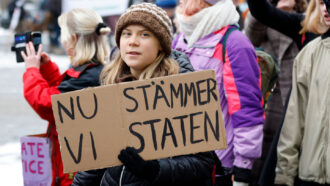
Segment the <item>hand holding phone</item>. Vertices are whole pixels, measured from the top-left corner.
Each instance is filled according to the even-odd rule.
[[[36,53],[34,46],[32,42],[30,42],[26,44],[26,53],[23,51],[21,51],[21,54],[25,62],[25,65],[26,69],[32,67],[38,68],[39,70],[40,66],[41,57],[42,49],[42,45],[40,44],[38,48],[38,50]]]
[[[15,41],[14,45],[11,50],[15,52],[16,52],[16,59],[18,63],[20,62],[24,62],[24,60],[21,54],[21,51],[27,52],[26,49],[26,45],[30,42],[32,42],[36,51],[38,51],[38,48],[41,43],[41,32],[27,32],[25,33],[19,34],[15,34]]]

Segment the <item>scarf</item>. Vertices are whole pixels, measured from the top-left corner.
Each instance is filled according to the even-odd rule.
[[[177,16],[181,31],[185,36],[187,40],[188,44],[188,49],[196,42],[203,37],[228,25],[231,25],[237,23],[239,19],[239,15],[232,1],[233,0],[222,0],[210,7],[202,9],[201,11],[192,16],[188,18],[184,18],[184,16],[179,14]]]

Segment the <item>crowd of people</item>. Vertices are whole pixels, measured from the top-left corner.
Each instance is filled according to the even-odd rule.
[[[229,186],[268,185],[307,186],[330,186],[330,172],[329,103],[330,47],[330,0],[280,0],[276,1],[256,0],[247,0],[249,13],[241,13],[239,5],[244,2],[229,0],[157,0],[153,3],[131,3],[130,7],[116,20],[115,33],[115,47],[110,48],[107,35],[112,31],[101,16],[91,9],[78,8],[59,15],[57,21],[60,32],[60,41],[71,61],[71,68],[61,75],[58,67],[43,50],[41,45],[36,52],[32,43],[26,44],[26,52],[22,52],[26,68],[23,78],[25,98],[41,118],[49,122],[48,128],[52,145],[53,185],[206,185]],[[131,81],[141,80],[208,69],[214,70],[217,84],[226,133],[227,149],[196,153],[154,160],[145,161],[134,147],[126,147],[117,155],[123,165],[114,167],[64,174],[58,139],[51,103],[51,95],[92,87]],[[266,59],[259,55],[256,48],[261,48],[279,67],[278,77],[275,84],[267,94],[263,91],[265,70],[260,67],[261,61]]]

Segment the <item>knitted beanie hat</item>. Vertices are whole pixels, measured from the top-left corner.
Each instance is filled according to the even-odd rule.
[[[220,1],[221,0],[206,0],[204,1],[210,4],[213,5]]]
[[[153,4],[149,3],[140,3],[142,4],[133,5],[128,8],[120,17],[117,23],[116,28],[116,43],[119,49],[120,47],[120,39],[122,31],[128,26],[133,24],[142,25],[152,32],[158,39],[163,50],[167,57],[171,54],[171,40],[172,42],[171,32],[172,24],[166,12],[161,8]]]

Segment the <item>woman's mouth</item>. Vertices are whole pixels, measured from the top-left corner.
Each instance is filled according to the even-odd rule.
[[[139,52],[133,51],[127,52],[128,55],[141,55],[141,53]]]

